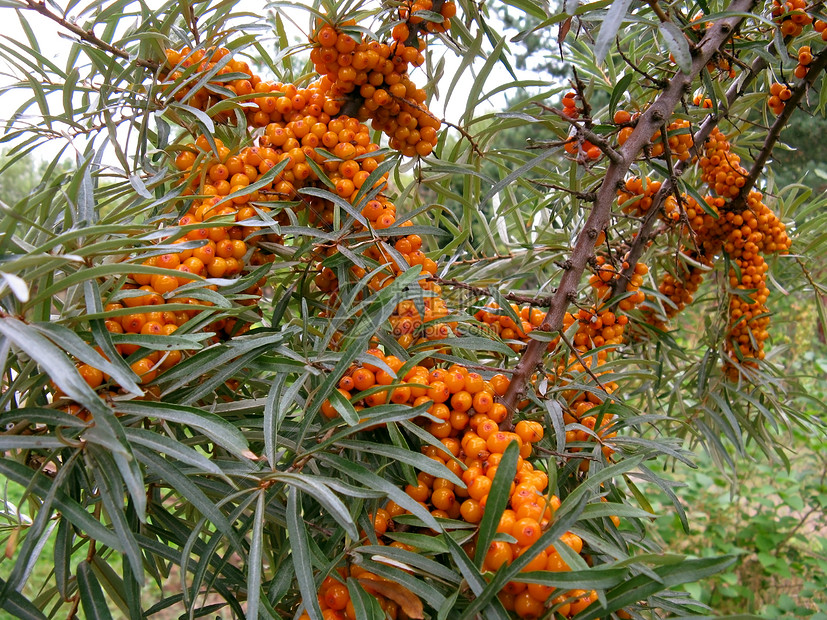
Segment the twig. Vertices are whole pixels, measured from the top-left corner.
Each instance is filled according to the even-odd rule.
[[[596,198],[596,194],[593,192],[581,192],[551,183],[533,180],[529,180],[530,183],[546,188],[562,191],[570,194],[584,201],[590,202],[594,202]]]
[[[781,132],[788,122],[796,107],[827,65],[827,50],[824,50],[816,56],[808,67],[807,75],[792,89],[792,95],[785,103],[783,110],[771,127],[762,147],[754,161],[746,180],[739,193],[732,201],[732,206],[736,211],[745,209],[747,196],[754,186],[772,152]]]
[[[694,79],[701,71],[712,56],[731,36],[744,19],[744,14],[754,8],[757,0],[733,0],[727,9],[732,14],[719,20],[707,32],[697,46],[691,69],[687,74],[677,73],[671,79],[668,85],[652,104],[639,118],[635,129],[617,153],[618,161],[611,160],[599,189],[593,208],[578,236],[557,290],[548,311],[539,328],[544,331],[556,332],[561,331],[564,317],[569,304],[577,299],[577,288],[587,263],[594,253],[594,239],[609,223],[616,190],[638,154],[665,119],[669,117]],[[511,428],[514,405],[520,401],[525,393],[529,379],[537,367],[541,364],[547,344],[533,339],[527,346],[517,366],[508,390],[503,400],[510,413],[501,425],[505,428]]]
[[[622,51],[619,38],[616,39],[618,53],[625,63],[635,71],[653,83],[654,86],[658,88],[664,88],[668,83],[668,81],[663,79],[654,77],[634,64]]]
[[[671,21],[667,14],[663,10],[660,6],[657,0],[647,0],[647,3],[662,23],[665,22]]]
[[[564,140],[552,141],[532,141],[524,147],[528,150],[545,149],[563,146],[567,144],[571,143],[576,140],[573,138],[568,138]],[[528,140],[532,140],[529,137]]]
[[[585,94],[586,86],[579,77],[576,68],[572,66],[572,70],[575,82],[575,90],[581,103],[586,128],[590,130],[593,125],[592,120],[591,107],[586,98]]]
[[[473,149],[480,157],[484,157],[483,153],[470,134],[464,129],[460,126],[441,118],[441,123],[447,126],[457,130],[471,145]]]
[[[197,17],[195,13],[194,7],[191,3],[188,7],[187,16],[189,23],[190,29],[192,33],[194,41],[196,45],[200,44],[200,36],[197,21]]]
[[[481,297],[490,297],[491,293],[489,289],[474,286],[457,280],[444,278],[437,276],[428,276],[428,280],[434,281],[440,284],[466,290],[475,294]],[[513,293],[502,293],[502,296],[508,300],[526,304],[531,306],[548,307],[551,301],[553,295],[543,296],[530,296]]]
[[[590,119],[585,121],[581,122],[566,115],[562,110],[538,102],[534,102],[537,106],[544,110],[551,112],[570,124],[575,127],[576,131],[590,142],[599,148],[613,163],[618,164],[622,163],[622,159],[620,155],[609,143],[605,138],[596,134],[586,127],[591,123]]]
[[[541,446],[535,443],[534,448],[535,452],[566,459],[575,459],[573,458],[595,461],[599,459],[593,455],[584,453],[558,452]]]
[[[608,396],[610,393],[583,358],[580,353],[569,340],[565,334],[564,329],[559,332],[561,338],[563,341],[573,353],[580,364],[589,375],[604,392]]]
[[[79,26],[54,13],[47,8],[45,1],[41,0],[26,0],[27,5],[25,8],[32,10],[55,22],[75,34],[83,40],[113,55],[123,59],[130,60],[139,66],[154,70],[158,69],[160,65],[156,62],[139,58],[132,59],[129,53],[119,48],[115,47],[96,36],[92,30],[85,30]]]

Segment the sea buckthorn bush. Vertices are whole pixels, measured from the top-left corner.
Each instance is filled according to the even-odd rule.
[[[804,4],[710,3],[706,6],[614,3],[571,8],[509,3],[528,20],[520,31],[508,33],[489,6],[454,0],[420,0],[381,4],[326,1],[312,7],[278,2],[254,14],[234,2],[148,8],[118,2],[80,9],[13,1],[25,34],[1,52],[14,79],[0,95],[9,110],[3,131],[13,162],[34,151],[54,157],[41,182],[24,200],[4,205],[0,345],[4,364],[0,472],[20,500],[5,495],[0,607],[18,617],[151,617],[155,614],[297,619],[647,618],[704,614],[703,604],[675,589],[733,566],[734,556],[664,555],[646,528],[663,504],[687,527],[686,513],[665,470],[690,465],[697,444],[723,463],[750,441],[772,456],[791,427],[816,429],[820,422],[795,403],[798,384],[774,363],[772,305],[778,296],[819,291],[817,263],[827,227],[819,199],[785,200],[765,168],[787,120],[799,107],[816,114],[825,64],[822,9]],[[525,80],[517,75],[515,48],[553,28],[567,74]],[[42,19],[73,41],[64,59],[51,61],[38,44]],[[78,163],[68,172],[58,163],[70,150]],[[48,561],[46,577],[31,568]]]

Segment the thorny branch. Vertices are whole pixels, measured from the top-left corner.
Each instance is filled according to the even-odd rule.
[[[734,14],[718,21],[709,29],[697,46],[691,69],[688,74],[678,73],[671,78],[668,85],[647,110],[639,117],[637,126],[623,146],[617,151],[618,161],[611,160],[597,194],[594,206],[578,236],[568,262],[569,268],[564,271],[548,312],[539,329],[552,332],[560,331],[567,308],[576,297],[577,287],[587,263],[594,253],[593,235],[606,227],[609,221],[617,187],[624,177],[634,160],[664,120],[670,116],[694,78],[698,75],[717,51],[723,46],[743,20],[744,14],[754,8],[756,0],[733,0],[726,10]],[[532,341],[527,346],[516,368],[508,390],[503,400],[510,413],[507,419],[503,421],[502,427],[511,428],[513,419],[512,414],[516,404],[525,395],[529,378],[542,362],[546,344],[539,341]]]
[[[748,73],[739,81],[733,82],[726,94],[726,104],[723,111],[717,114],[713,113],[706,117],[692,137],[693,141],[692,149],[697,156],[698,150],[705,142],[733,102],[744,94],[748,86],[768,65],[767,59],[763,56],[759,56],[753,63]],[[623,272],[629,277],[651,238],[651,232],[667,196],[673,191],[671,179],[666,179],[661,188],[653,199],[653,204],[643,219],[635,238],[629,250],[627,257],[628,268]],[[679,161],[675,166],[673,178],[679,178],[691,160]],[[621,279],[612,284],[612,297],[616,297],[621,292],[620,285]]]
[[[139,58],[131,58],[129,53],[106,42],[96,36],[92,30],[86,30],[76,24],[69,21],[63,17],[49,10],[43,0],[26,0],[27,8],[34,11],[55,22],[64,28],[77,35],[80,39],[89,43],[111,54],[120,58],[132,61],[137,65],[143,67],[153,70],[157,70],[160,65],[156,62]]]

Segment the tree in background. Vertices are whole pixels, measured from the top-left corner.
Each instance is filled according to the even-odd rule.
[[[2,11],[22,24],[23,37],[0,47],[17,80],[2,96],[22,93],[5,125],[6,170],[47,143],[58,152],[25,198],[3,200],[0,329],[3,374],[0,472],[22,496],[5,502],[5,557],[0,606],[17,617],[146,617],[157,613],[285,618],[644,618],[706,614],[704,606],[676,588],[724,570],[735,558],[663,555],[645,532],[655,498],[671,502],[684,528],[688,518],[660,467],[692,465],[690,448],[700,445],[725,467],[751,443],[773,458],[794,429],[822,430],[772,345],[773,303],[785,294],[805,295],[823,323],[818,267],[827,229],[823,198],[774,185],[764,170],[782,131],[798,108],[821,115],[826,36],[822,10],[802,3],[594,3],[556,8],[524,0],[508,2],[509,16],[524,12],[515,41],[556,38],[572,71],[567,87],[514,77],[515,58],[497,20],[476,3],[429,0],[381,5],[327,1],[305,8],[309,20],[276,1],[266,25],[233,3],[169,3],[156,10],[125,1],[79,7],[8,0]],[[43,53],[42,22],[73,39],[67,58],[56,62]],[[457,118],[441,119],[430,110],[435,91],[466,104]],[[487,101],[498,91],[515,94],[507,110],[491,112]],[[78,164],[61,174],[61,157],[71,146]],[[472,65],[478,76],[466,89],[459,82]],[[299,29],[308,42],[292,45],[286,33]],[[461,60],[454,71],[443,58],[452,50]],[[31,571],[43,560],[51,566],[45,577]]]

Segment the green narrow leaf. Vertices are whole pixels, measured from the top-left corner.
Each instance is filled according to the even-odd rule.
[[[150,449],[139,447],[136,451],[136,455],[147,467],[151,471],[157,474],[164,484],[174,489],[184,498],[206,519],[221,533],[226,537],[239,552],[244,548],[236,532],[224,514],[208,496],[192,481],[177,468]]]
[[[352,403],[347,399],[336,389],[335,389],[330,392],[329,399],[334,408],[340,415],[345,422],[351,427],[357,425],[360,421],[359,414]]]
[[[358,581],[351,577],[347,578],[347,586],[354,608],[356,618],[367,620],[384,620],[386,617],[385,613],[380,607],[377,599],[366,592]]]
[[[18,618],[22,620],[46,620],[47,617],[25,597],[17,591],[10,591],[0,605],[0,608],[10,613],[14,618]],[[6,582],[0,578],[0,590],[5,589]]]
[[[465,489],[465,483],[444,465],[418,452],[372,442],[353,440],[344,440],[336,443],[341,446],[371,454],[378,454],[410,465],[422,471],[430,474],[438,478],[444,478]]]
[[[519,456],[519,448],[516,441],[512,441],[507,447],[500,462],[489,492],[483,517],[480,523],[474,562],[481,570],[485,556],[496,533],[500,519],[508,501],[511,485],[514,480],[517,470],[517,460]]]
[[[292,555],[292,561],[305,609],[312,620],[324,620],[318,601],[308,540],[308,533],[302,515],[301,504],[296,487],[290,486],[288,491],[286,516],[288,533]]]
[[[596,64],[602,64],[626,16],[632,0],[622,0],[611,2],[609,9],[603,18],[597,38],[594,45],[594,56]]]
[[[353,540],[359,540],[359,533],[348,509],[339,497],[327,486],[312,476],[301,474],[283,472],[278,474],[274,478],[288,483],[301,490],[314,498],[339,524]]]
[[[121,488],[119,473],[125,473],[118,467],[108,453],[99,448],[94,448],[90,446],[88,450],[95,462],[92,467],[99,494],[116,534],[123,543],[124,553],[129,560],[135,577],[142,585],[144,581],[143,563],[139,548],[125,516],[123,502],[123,494]]]
[[[247,618],[257,620],[259,616],[259,607],[261,588],[264,523],[264,516],[266,505],[266,490],[262,489],[258,493],[252,528],[251,541],[247,561]]]
[[[523,176],[529,170],[533,168],[547,159],[555,155],[559,156],[560,150],[557,148],[552,148],[544,151],[540,154],[511,172],[492,187],[480,201],[479,205],[481,209],[490,199],[497,194],[504,188]]]
[[[89,563],[85,559],[78,564],[77,579],[77,584],[82,608],[87,619],[92,620],[111,620],[112,618],[100,585]]]
[[[325,453],[319,455],[319,459],[326,461],[343,473],[369,488],[381,491],[396,503],[407,510],[420,519],[427,526],[436,531],[442,531],[440,525],[427,509],[423,508],[419,503],[415,501],[401,489],[392,483],[382,478],[359,464],[352,462],[337,455]]]
[[[140,401],[122,401],[117,403],[117,411],[149,418],[157,417],[167,421],[186,425],[197,429],[216,443],[234,454],[241,456],[248,450],[248,444],[246,439],[239,429],[219,416],[197,408],[160,402]]]
[[[61,511],[62,515],[81,531],[105,545],[122,552],[124,551],[124,547],[117,536],[89,514],[80,504],[60,490],[57,490],[54,495],[54,506]],[[10,480],[24,487],[31,487],[32,491],[40,497],[46,497],[53,486],[53,480],[41,474],[32,472],[32,470],[24,465],[7,459],[0,459],[0,473]]]
[[[450,536],[444,537],[451,555],[474,595],[478,597],[484,592],[488,583],[460,545]],[[498,620],[506,620],[510,617],[497,597],[493,597],[490,607],[486,604],[490,601],[478,606],[474,613],[482,611],[487,619]]]
[[[668,588],[687,583],[692,583],[718,573],[734,563],[738,559],[734,555],[696,559],[684,559],[679,563],[666,566],[656,567],[650,570],[657,579],[643,573],[624,582],[607,593],[605,606],[594,603],[581,613],[576,615],[572,620],[594,620],[605,617],[610,613],[649,597]]]
[[[634,72],[630,71],[625,74],[617,83],[613,89],[610,97],[609,112],[610,116],[613,116],[616,109],[617,105],[622,99],[627,92],[636,75]]]
[[[56,534],[53,552],[55,579],[58,590],[65,600],[68,598],[68,580],[71,574],[71,568],[70,564],[72,547],[73,533],[71,525],[68,519],[64,517],[60,517]]]
[[[125,428],[125,434],[130,443],[146,447],[158,454],[164,454],[181,462],[195,468],[197,473],[210,473],[217,476],[223,476],[224,472],[217,464],[200,453],[182,442],[156,432],[138,428]]]
[[[683,33],[677,25],[670,21],[666,21],[659,24],[659,31],[664,40],[676,63],[684,74],[690,74],[692,67],[692,57],[689,46],[689,42]]]

